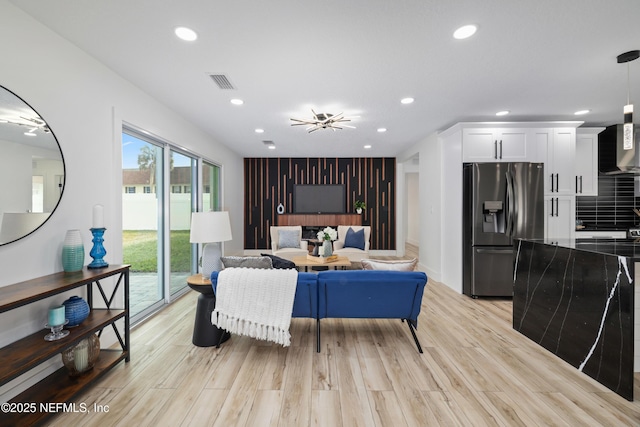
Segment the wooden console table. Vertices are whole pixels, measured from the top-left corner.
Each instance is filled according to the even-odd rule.
[[[20,411],[3,411],[0,421],[0,426],[32,425],[41,423],[47,418],[55,414],[45,409],[50,405],[68,402],[121,361],[130,362],[129,279],[129,265],[112,265],[101,269],[84,269],[79,272],[70,273],[60,272],[0,288],[0,313],[8,311],[86,285],[87,293],[87,301],[91,310],[88,317],[79,325],[68,329],[71,334],[57,341],[45,341],[44,337],[47,333],[43,326],[42,330],[18,340],[0,349],[0,359],[4,361],[0,366],[0,386],[5,384],[58,354],[76,345],[83,339],[97,332],[100,337],[104,328],[111,325],[122,349],[101,349],[100,355],[93,368],[79,376],[71,378],[68,374],[67,368],[63,367],[13,398],[8,404],[29,404]],[[118,275],[116,286],[108,297],[99,280]],[[111,309],[116,292],[124,284],[124,309]],[[93,292],[95,284],[107,308],[93,308]],[[124,319],[123,336],[114,322]]]
[[[282,226],[300,225],[304,227],[318,227],[331,226],[335,227],[339,225],[362,225],[362,215],[358,214],[282,214],[277,216],[277,225]]]

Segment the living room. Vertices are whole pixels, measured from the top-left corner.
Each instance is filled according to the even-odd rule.
[[[553,80],[553,67],[569,66],[567,58],[556,57],[556,65],[538,71],[538,76],[532,84],[520,74],[507,69],[499,82],[485,83],[476,80],[475,87],[488,99],[492,99],[494,90],[501,89],[499,99],[493,101],[487,107],[460,97],[449,100],[449,95],[434,89],[417,97],[414,105],[400,104],[400,98],[408,95],[409,87],[401,93],[386,93],[384,80],[368,86],[368,90],[384,92],[389,101],[379,109],[398,110],[407,118],[397,126],[418,124],[430,116],[417,107],[447,99],[446,107],[434,107],[442,110],[443,120],[435,124],[418,128],[405,144],[395,143],[394,136],[384,140],[375,139],[380,135],[368,136],[373,146],[369,152],[360,144],[344,155],[336,156],[336,151],[350,139],[365,124],[354,119],[353,124],[359,129],[320,130],[309,135],[303,127],[290,127],[290,117],[312,114],[310,110],[286,111],[280,118],[286,131],[295,133],[296,145],[285,151],[284,141],[275,138],[276,150],[272,152],[265,148],[261,140],[270,140],[269,136],[254,135],[254,127],[265,125],[255,123],[245,124],[239,110],[229,108],[224,118],[216,117],[217,121],[229,121],[230,127],[242,128],[244,133],[238,139],[237,145],[194,123],[194,119],[183,113],[183,105],[171,105],[159,92],[155,93],[122,76],[116,68],[106,65],[78,42],[72,42],[39,21],[39,14],[31,10],[39,6],[27,1],[0,0],[0,32],[3,40],[11,42],[5,47],[0,64],[0,85],[10,89],[29,103],[49,124],[57,139],[64,157],[66,178],[63,197],[50,219],[34,233],[18,241],[0,247],[0,269],[3,273],[0,287],[46,275],[63,270],[60,258],[61,246],[66,230],[79,229],[84,233],[87,252],[90,244],[89,230],[92,226],[92,211],[96,205],[103,205],[106,230],[104,244],[109,262],[119,264],[123,261],[122,230],[121,136],[123,124],[131,124],[163,139],[222,165],[222,209],[230,212],[233,239],[224,243],[225,254],[245,254],[245,190],[244,163],[247,158],[265,159],[274,157],[315,159],[343,157],[352,159],[377,158],[395,159],[395,211],[394,236],[389,238],[380,249],[397,252],[383,254],[384,256],[403,255],[405,241],[419,246],[419,269],[426,272],[432,281],[443,283],[437,292],[429,296],[452,304],[450,316],[436,324],[444,328],[450,321],[455,332],[461,332],[455,322],[472,321],[475,307],[482,307],[483,313],[493,314],[507,323],[506,307],[499,301],[477,306],[457,296],[463,297],[450,289],[458,287],[447,280],[446,261],[442,249],[450,235],[449,229],[443,226],[449,213],[443,210],[443,199],[458,197],[442,185],[446,164],[438,137],[439,132],[459,121],[491,121],[495,119],[494,105],[508,102],[510,98],[506,93],[516,93],[518,98],[528,98],[536,91],[556,91],[563,85],[570,85],[570,81]],[[130,367],[119,369],[126,372],[139,368],[160,370],[171,364],[181,364],[180,370],[176,371],[162,384],[148,384],[141,376],[136,380],[142,390],[171,388],[180,382],[180,378],[199,361],[215,364],[221,362],[212,354],[192,347],[190,342],[195,297],[180,299],[145,325],[140,326],[140,334],[134,338]],[[340,355],[350,363],[359,357],[363,360],[377,350],[373,335],[378,332],[387,336],[404,333],[400,340],[388,338],[389,344],[406,346],[401,362],[386,350],[383,359],[376,359],[376,369],[363,365],[363,369],[372,369],[390,376],[377,383],[374,375],[367,377],[369,382],[365,387],[360,376],[351,383],[347,381],[341,384],[348,393],[313,393],[317,399],[324,399],[321,408],[330,408],[345,397],[370,393],[371,399],[354,400],[359,405],[373,405],[373,401],[383,406],[386,397],[396,394],[391,404],[380,413],[392,414],[396,404],[411,414],[405,403],[398,403],[398,397],[419,400],[419,412],[429,406],[422,392],[419,398],[411,393],[413,388],[396,383],[399,379],[406,380],[395,368],[409,366],[416,370],[418,354],[405,330],[394,324],[389,326],[375,321],[363,335],[355,333],[345,338],[349,344],[361,339],[366,344],[359,344],[359,355],[343,348],[321,360],[331,366]],[[633,24],[610,27],[610,32],[620,33],[602,44],[570,43],[576,53],[570,59],[590,56],[596,44],[598,55],[610,55],[606,60],[612,67],[605,69],[596,68],[593,81],[600,85],[608,84],[613,95],[599,99],[595,96],[587,95],[579,101],[595,109],[605,104],[611,104],[617,121],[622,121],[622,108],[626,100],[626,68],[614,62],[618,53],[638,47],[627,42],[639,39],[637,26],[633,22],[635,6],[632,1],[620,1],[620,20],[631,20]],[[580,420],[589,422],[597,419],[602,425],[607,420],[624,423],[640,420],[640,410],[631,403],[618,399],[589,379],[572,376],[557,359],[552,359],[534,347],[522,344],[523,352],[552,372],[561,372],[561,378],[570,378],[569,382],[578,382],[578,390],[567,390],[557,403],[558,407],[569,404],[570,396],[579,396],[595,406],[604,404],[596,396],[602,395],[612,408],[601,418],[584,407],[571,406],[571,416],[562,420],[553,418],[560,424]],[[543,417],[537,410],[519,406],[513,401],[526,400],[536,393],[552,390],[553,380],[543,383],[524,380],[527,390],[518,395],[514,388],[505,393],[503,388],[510,378],[500,376],[498,367],[491,367],[490,372],[498,378],[494,384],[482,383],[489,376],[486,371],[472,379],[474,390],[483,390],[483,394],[471,406],[470,413],[479,412],[481,406],[492,407],[489,411],[496,424],[505,423],[507,407],[518,407],[524,424],[537,424]],[[0,348],[6,346],[21,337],[43,329],[44,314],[50,306],[47,300],[1,314]],[[434,378],[429,380],[428,373],[419,372],[421,384],[430,383],[427,394],[432,396],[434,408],[446,408],[446,402],[461,401],[464,392],[454,386],[459,374],[449,376],[447,372],[453,364],[437,357],[447,353],[434,352],[428,362],[441,367],[433,366]],[[306,49],[290,53],[290,60],[282,66],[289,70],[299,67],[298,62],[304,62],[309,69],[342,48],[340,39],[324,33],[317,33],[317,39],[304,39],[302,45]],[[599,15],[605,15],[602,7],[595,4],[592,11],[581,11],[585,8],[579,1],[563,6],[548,1],[545,5],[530,8],[562,8],[552,13],[537,15],[541,26],[545,24],[543,16],[558,34],[563,34],[557,21],[585,20],[591,25],[592,31],[596,32]],[[255,371],[263,369],[264,363],[260,356],[265,356],[271,367],[281,363],[285,357],[282,349],[267,350],[242,341],[243,345],[252,354],[246,365],[230,359],[230,354],[224,353],[225,369],[239,371],[251,382],[249,366]],[[299,354],[304,362],[288,373],[288,386],[295,390],[296,384],[291,378],[306,369],[313,370],[313,326],[308,323],[296,323],[294,331],[299,339],[292,354]],[[515,121],[552,120],[574,120],[573,112],[548,111],[547,105],[533,105],[530,112],[513,115]],[[58,365],[57,358],[42,370],[16,380],[0,389],[4,401],[8,400],[23,387],[41,379]],[[406,183],[418,181],[417,209],[420,226],[406,234],[409,218]],[[322,91],[330,87],[340,88],[348,86],[359,78],[337,66],[335,74],[326,76],[326,81],[316,81]],[[163,353],[164,361],[144,363],[146,343],[155,339],[161,345],[184,349],[186,353]],[[425,346],[436,346],[448,341],[446,331],[441,331],[430,341],[429,335],[431,316],[420,322],[419,332]],[[500,341],[500,334],[509,332],[499,328],[488,333],[488,338],[472,333],[465,333],[449,341],[483,340],[492,345]],[[171,38],[155,34],[158,44],[185,49],[169,32],[186,17],[177,17],[173,20],[165,23]],[[498,58],[490,57],[479,58],[466,48],[461,56],[469,55],[470,68],[492,68],[489,64]],[[72,2],[67,6],[57,5],[50,7],[61,8],[71,21],[82,22],[85,9],[79,8]],[[342,26],[347,25],[341,12],[342,8],[349,10],[357,6],[330,2],[334,9],[330,16],[322,15],[328,20],[336,19]],[[344,323],[324,341],[341,342],[341,336],[360,327],[355,323]],[[403,32],[402,28],[385,26],[384,13],[377,11],[373,25],[381,33]],[[402,81],[402,67],[394,68],[392,57],[378,60],[380,68],[391,70],[388,75]],[[166,86],[170,80],[157,79],[153,74],[154,66],[139,69],[151,85]],[[328,132],[335,137],[337,144],[307,143],[318,132]],[[206,73],[216,71],[226,71],[225,64],[206,62],[196,72],[207,78]],[[217,387],[223,382],[218,371],[218,384],[212,384],[201,397],[221,398],[224,394]],[[272,64],[266,56],[256,56],[254,69],[245,71],[249,76],[261,67],[271,70]],[[258,108],[266,115],[270,107],[270,99],[247,102],[242,108]],[[468,374],[475,366],[471,357],[472,350],[465,350],[466,354],[458,358],[454,364],[469,366]],[[457,66],[444,73],[452,74],[451,79],[462,81],[473,80]],[[500,363],[511,364],[509,376],[520,367],[531,367],[520,360],[509,359],[505,356]],[[379,8],[387,10],[388,14],[400,13],[400,19],[408,19],[412,12],[410,8],[398,11],[379,3]],[[175,54],[163,64],[166,69],[178,68],[184,58]],[[101,386],[93,397],[98,404],[108,402],[100,396],[111,393],[106,386]],[[516,64],[521,56],[542,54],[537,51],[510,51]],[[262,394],[262,403],[278,400],[280,391]],[[463,14],[465,8],[461,5],[455,9],[462,15],[458,20],[462,23],[475,20],[473,16]],[[292,35],[311,22],[314,11],[310,10],[307,18],[292,30]],[[109,382],[113,389],[126,382],[124,372]],[[250,79],[232,73],[239,87],[251,85]],[[248,39],[240,37],[236,44],[252,44],[260,36],[255,34]],[[136,26],[135,22],[120,23],[119,33],[127,33],[130,26]],[[249,141],[254,145],[245,152],[236,151],[242,142]],[[183,335],[174,342],[162,334],[168,331]],[[450,57],[441,58],[442,64],[452,60],[457,54],[452,44]],[[91,18],[101,20],[88,12],[85,31],[89,34]],[[244,25],[250,26],[258,21],[258,16],[250,15]],[[126,15],[126,5],[120,4],[125,9],[111,10],[114,15]],[[286,41],[290,34],[282,34],[282,50],[288,50]],[[212,89],[211,91],[228,105],[227,94],[220,94]],[[121,62],[136,63],[136,57],[122,57]],[[455,105],[462,105],[468,113],[458,114]],[[572,91],[587,93],[588,86],[580,86]],[[329,390],[336,384],[328,381],[320,386]],[[451,28],[439,28],[449,40]],[[139,418],[130,419],[118,418],[116,422],[133,422]],[[446,311],[439,307],[434,310],[435,314],[444,315]],[[632,86],[635,95],[638,85],[632,76]],[[236,404],[242,392],[234,389]],[[178,93],[183,89],[177,85],[169,90]],[[247,13],[251,6],[246,5],[238,12]],[[135,388],[126,390],[131,396],[139,391]],[[301,343],[308,344],[309,349],[299,350]],[[445,383],[450,383],[446,390],[437,391]],[[72,422],[71,414],[65,414],[65,421]],[[342,51],[340,58],[348,57],[350,52]],[[391,50],[402,51],[403,47],[391,46]],[[394,130],[390,125],[386,135],[392,135]],[[377,132],[378,123],[368,124]],[[500,8],[499,2],[492,2],[491,7]],[[416,58],[416,62],[430,62],[423,58]],[[438,79],[425,73],[424,79]],[[549,86],[535,85],[548,80]],[[231,48],[226,54],[231,58],[234,54]],[[406,414],[408,424],[415,420]],[[112,406],[112,413],[123,410]],[[342,421],[343,425],[349,425],[346,416]],[[493,423],[485,418],[478,417],[488,424]],[[173,398],[163,395],[164,402]],[[151,19],[144,16],[135,16],[139,19]],[[535,401],[539,403],[541,398],[536,394]],[[266,10],[261,18],[270,16]],[[496,408],[504,409],[499,416]],[[289,1],[288,7],[298,7]],[[605,11],[609,14],[612,7],[608,6]],[[421,9],[419,13],[427,15],[427,11]],[[495,317],[488,323],[498,323]],[[590,63],[586,61],[583,65],[587,69]],[[275,90],[271,98],[278,98]],[[274,376],[278,370],[270,368]],[[344,408],[351,401],[341,403]],[[609,80],[609,69],[614,77]],[[101,423],[94,418],[90,423]],[[429,4],[435,10],[439,5]],[[427,303],[422,312],[428,312]],[[296,404],[292,401],[288,401],[290,407]],[[573,35],[568,39],[575,40],[577,36]],[[552,59],[545,56],[540,61]],[[535,386],[545,386],[536,391]],[[550,405],[550,397],[544,404]],[[135,417],[143,417],[139,411]],[[456,403],[455,410],[462,408]],[[197,14],[197,9],[188,14]],[[108,36],[103,41],[108,45]],[[300,100],[301,103],[315,100]],[[627,32],[618,28],[629,28]],[[311,392],[305,389],[305,396]],[[360,41],[361,36],[353,35]],[[360,115],[355,110],[353,116]],[[237,382],[236,388],[243,386]],[[440,27],[437,21],[433,26]],[[510,335],[507,341],[515,338]],[[296,90],[303,91],[299,85]],[[385,363],[384,369],[378,370]]]

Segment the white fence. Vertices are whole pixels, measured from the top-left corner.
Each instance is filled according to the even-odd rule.
[[[126,193],[122,195],[123,197],[123,230],[157,230],[159,221],[158,208],[158,202],[155,194],[148,194],[138,193],[130,194]],[[169,198],[170,202],[170,218],[171,230],[189,230],[191,218],[191,194],[182,193],[171,193]],[[204,194],[204,205],[208,206],[209,194]]]

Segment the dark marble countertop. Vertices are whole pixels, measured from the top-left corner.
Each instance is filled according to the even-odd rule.
[[[542,243],[549,245],[556,245],[562,247],[603,254],[633,258],[640,262],[640,239],[634,239],[591,238],[587,239],[525,239],[533,242]]]

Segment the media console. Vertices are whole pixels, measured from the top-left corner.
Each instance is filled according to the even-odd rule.
[[[362,225],[362,215],[358,214],[348,214],[281,214],[277,216],[277,225],[282,226],[300,225],[303,229],[303,238],[311,237],[315,237],[315,232],[327,226],[336,227],[339,225]]]

